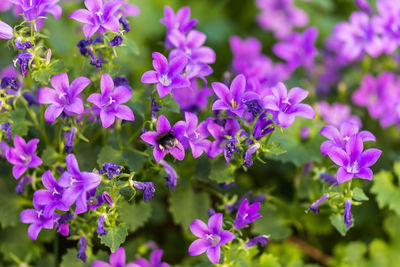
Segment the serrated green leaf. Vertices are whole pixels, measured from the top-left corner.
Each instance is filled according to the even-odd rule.
[[[181,225],[184,230],[188,231],[190,225],[194,219],[207,220],[207,212],[210,206],[210,200],[208,194],[203,192],[196,194],[189,188],[184,189],[180,188],[170,195],[169,200],[169,211],[171,212],[173,219],[175,223]]]
[[[139,153],[128,150],[124,152],[123,156],[126,161],[127,166],[128,166],[131,171],[139,172],[143,166],[147,161],[147,157]]]
[[[224,159],[222,158],[217,159],[219,160],[213,160],[211,164],[211,170],[209,174],[209,179],[214,181],[218,183],[224,183],[224,182],[228,184],[232,182],[234,182],[234,174],[235,168],[234,166],[230,164],[226,165]]]
[[[362,189],[358,187],[357,186],[354,190],[353,188],[353,199],[357,201],[366,201],[370,199],[367,197]]]
[[[51,146],[47,146],[43,151],[41,157],[42,160],[44,165],[51,167],[57,162],[57,153],[55,149]]]
[[[108,231],[106,235],[102,236],[100,236],[101,243],[105,245],[110,248],[111,252],[115,252],[125,240],[128,234],[127,227],[124,223],[112,228],[106,230]]]
[[[257,234],[270,235],[270,239],[278,241],[282,240],[288,237],[291,233],[291,228],[287,224],[280,214],[278,209],[271,205],[263,205],[261,209],[260,208],[260,213],[262,217],[256,220],[253,224],[253,231]]]
[[[122,155],[120,151],[113,148],[114,147],[108,146],[104,146],[106,147],[101,148],[100,152],[98,156],[97,162],[100,168],[101,168],[104,163],[113,162],[111,163],[118,164],[123,164]]]
[[[278,258],[271,254],[262,254],[260,258],[259,265],[257,266],[262,267],[279,267],[282,265],[279,262]]]
[[[128,225],[127,226],[127,227],[130,232],[134,232],[135,231],[141,227],[150,219],[152,212],[152,208],[150,204],[150,203],[139,202],[138,204],[130,204],[126,202],[123,202],[119,208],[118,208],[121,220]]]
[[[398,177],[394,177],[392,173],[384,170],[375,175],[374,176],[373,183],[374,183],[370,191],[376,195],[376,199],[380,208],[383,208],[387,206],[398,214],[400,214],[400,187],[394,184],[394,179],[398,179]]]
[[[173,99],[171,95],[167,95],[167,96],[163,98],[162,104],[162,108],[165,108],[170,111],[176,113],[180,113],[180,111],[179,104]]]
[[[344,217],[340,214],[332,214],[329,218],[331,223],[338,231],[342,236],[345,236],[348,230],[349,230],[346,226],[344,221]]]
[[[45,67],[41,69],[33,71],[32,74],[32,78],[36,81],[44,85],[49,83],[51,77],[58,74],[66,71],[66,67],[64,63],[61,61],[53,61],[52,63]]]
[[[19,215],[22,210],[19,203],[19,196],[15,192],[15,187],[17,184],[11,174],[11,169],[3,165],[1,165],[0,168],[2,172],[0,179],[0,203],[2,203],[0,206],[0,226],[5,227],[10,226],[14,226],[20,223],[20,219]]]
[[[28,132],[29,127],[32,123],[30,121],[26,119],[26,111],[22,108],[10,111],[10,114],[12,122],[11,126],[11,130],[14,135],[18,135],[22,137],[26,136]]]

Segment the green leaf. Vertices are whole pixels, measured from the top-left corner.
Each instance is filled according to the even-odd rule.
[[[373,183],[374,183],[370,191],[376,195],[376,199],[380,208],[389,207],[389,209],[394,211],[400,215],[400,187],[395,185],[395,183],[398,184],[399,180],[399,176],[395,177],[394,178],[393,174],[385,170],[383,170],[374,176]],[[398,173],[399,171],[399,163],[395,163],[395,172]]]
[[[108,232],[105,236],[100,236],[101,243],[105,245],[110,248],[111,252],[115,252],[125,240],[128,234],[127,227],[124,223],[118,226],[108,229],[107,228]]]
[[[55,75],[66,71],[66,67],[64,63],[61,61],[56,60],[58,61],[53,61],[52,63],[45,67],[41,69],[33,71],[32,74],[32,78],[36,81],[44,85],[49,83],[51,77]]]
[[[47,146],[43,151],[41,157],[42,160],[45,165],[51,167],[57,162],[57,153],[55,149],[51,146]]]
[[[367,197],[362,189],[358,187],[357,186],[354,190],[353,188],[353,199],[357,201],[366,201],[370,199]]]
[[[4,227],[11,226],[15,226],[16,224],[20,224],[20,219],[19,215],[22,210],[22,208],[19,203],[19,196],[15,192],[15,187],[17,183],[11,174],[11,169],[1,164],[0,169],[2,170],[2,174],[0,178],[0,203],[2,203],[0,206],[0,226]]]
[[[165,108],[170,111],[176,113],[180,113],[180,111],[179,104],[172,98],[171,94],[170,94],[163,98],[162,104],[162,108]]]
[[[281,265],[278,260],[278,258],[271,254],[263,254],[262,256],[261,254],[259,265],[257,266],[262,267],[280,267]]]
[[[349,230],[346,226],[344,221],[344,217],[340,214],[332,214],[329,218],[331,222],[331,223],[338,231],[342,236],[345,236],[348,230]]]
[[[270,235],[271,240],[279,241],[284,239],[291,235],[291,228],[287,224],[279,212],[277,208],[271,205],[266,204],[260,209],[260,213],[262,217],[256,220],[253,224],[253,229],[256,234],[261,234]]]
[[[26,111],[20,108],[15,110],[10,111],[11,120],[13,121],[11,128],[12,132],[14,135],[18,135],[22,137],[26,136],[28,132],[28,128],[31,124],[31,122],[30,121],[26,119]]]
[[[150,204],[150,203],[139,202],[139,204],[130,204],[126,202],[123,202],[119,208],[118,208],[121,220],[125,223],[127,224],[128,229],[131,233],[135,231],[141,227],[150,219],[152,212],[152,208]]]
[[[75,249],[69,248],[71,249],[68,249],[66,254],[63,255],[60,267],[78,267],[91,266],[87,263],[88,264],[83,263],[80,259],[77,258],[78,251]]]
[[[146,162],[147,161],[147,157],[146,157],[142,154],[128,150],[124,152],[123,157],[126,159],[126,163],[130,170],[132,171],[139,172],[143,166]]]
[[[206,220],[208,216],[207,217],[207,212],[210,206],[210,201],[209,197],[207,193],[203,192],[196,194],[189,188],[183,189],[182,187],[178,189],[174,193],[170,195],[169,202],[170,205],[169,210],[171,212],[173,219],[176,224],[180,224],[184,230],[188,231],[191,223],[196,219]]]
[[[211,170],[209,175],[209,179],[214,181],[218,183],[227,183],[234,182],[234,175],[235,167],[231,164],[226,165],[225,162],[224,158],[220,157],[219,159],[215,160],[212,161],[211,166]]]
[[[102,167],[104,163],[113,162],[111,163],[118,164],[122,164],[123,166],[122,153],[118,150],[117,150],[110,146],[106,146],[102,148],[101,148],[100,152],[98,156],[97,162],[100,168]]]

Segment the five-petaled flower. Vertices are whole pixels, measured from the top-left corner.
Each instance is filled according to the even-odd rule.
[[[132,98],[132,93],[130,89],[125,86],[121,85],[114,89],[114,83],[110,75],[104,73],[101,77],[101,94],[97,93],[93,93],[88,97],[87,101],[93,103],[92,111],[95,116],[100,116],[103,127],[107,128],[113,124],[115,120],[115,117],[125,120],[134,121],[135,117],[131,109],[127,106],[122,104],[127,102]]]
[[[47,122],[52,123],[60,116],[62,112],[69,116],[78,115],[83,113],[84,111],[83,101],[82,100],[80,94],[90,83],[89,79],[85,77],[77,77],[70,85],[69,82],[68,76],[65,72],[60,74],[56,75],[51,78],[51,83],[54,89],[46,87],[40,88],[38,92],[38,102],[42,104],[51,104],[47,108],[44,115]]]
[[[49,229],[53,229],[54,225],[56,219],[58,219],[60,215],[56,213],[49,214],[48,216],[44,216],[44,207],[36,204],[34,202],[34,209],[26,209],[21,212],[20,217],[22,223],[27,223],[31,224],[28,228],[28,235],[30,239],[35,240],[36,240],[38,235],[42,228]]]
[[[29,168],[37,167],[42,164],[42,161],[35,153],[39,139],[32,139],[27,144],[21,136],[15,135],[14,140],[14,148],[9,148],[6,153],[6,157],[9,162],[14,165],[12,172],[15,179],[17,179]]]
[[[262,217],[262,215],[258,213],[261,204],[260,202],[256,202],[253,204],[249,205],[249,200],[245,199],[240,206],[238,212],[237,211],[237,216],[234,222],[233,226],[237,229],[241,229],[246,226],[253,222],[257,219],[261,217]]]

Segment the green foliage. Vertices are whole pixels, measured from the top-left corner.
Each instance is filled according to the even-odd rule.
[[[345,236],[348,230],[349,230],[346,226],[345,224],[343,215],[339,214],[332,214],[329,218],[331,223],[339,233],[343,236]]]
[[[127,227],[124,222],[119,225],[106,230],[109,232],[106,235],[100,236],[101,243],[105,245],[110,248],[111,252],[113,252],[119,248],[120,246],[125,240],[128,234]]]
[[[234,175],[235,167],[231,165],[227,165],[225,164],[225,160],[222,156],[217,159],[212,161],[211,164],[211,170],[209,174],[209,179],[218,183],[225,183],[229,184],[229,183],[234,181]]]
[[[361,188],[357,187],[353,189],[353,199],[357,201],[365,201],[369,200],[369,199]]]
[[[104,163],[113,162],[111,163],[118,164],[123,164],[124,162],[122,159],[122,155],[120,150],[117,150],[110,146],[104,146],[106,147],[102,147],[98,156],[97,163],[100,168],[102,167]]]
[[[0,206],[0,224],[2,227],[15,226],[16,224],[20,224],[19,215],[22,209],[19,203],[19,197],[16,195],[15,190],[16,183],[14,177],[10,173],[10,169],[5,167],[4,165],[1,165],[0,169],[4,172],[0,178],[0,203],[3,203]],[[6,174],[10,175],[2,176]]]
[[[13,134],[16,135],[23,137],[27,135],[29,127],[32,123],[28,120],[26,118],[26,112],[24,109],[20,108],[21,109],[17,109],[10,111],[10,115],[12,122],[11,129]]]
[[[38,70],[36,70],[32,72],[32,78],[39,83],[44,85],[49,83],[51,77],[57,74],[62,73],[66,71],[66,67],[64,63],[62,61],[54,60],[50,64]]]
[[[253,223],[253,231],[257,234],[261,234],[270,235],[271,240],[279,241],[284,239],[288,237],[291,233],[291,228],[287,224],[287,223],[280,212],[277,207],[268,204],[264,204],[260,210],[262,217]]]
[[[120,220],[127,224],[127,229],[128,227],[129,232],[133,232],[140,228],[141,227],[149,220],[152,213],[152,206],[148,203],[140,202],[137,204],[130,204],[126,202],[123,202],[119,208]]]
[[[280,267],[281,265],[278,260],[278,258],[271,254],[262,254],[259,261],[259,267]]]

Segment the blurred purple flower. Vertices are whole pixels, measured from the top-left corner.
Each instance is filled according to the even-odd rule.
[[[208,103],[208,97],[213,95],[213,91],[208,87],[199,88],[197,81],[193,80],[191,82],[191,86],[179,88],[174,88],[172,91],[172,95],[175,100],[179,105],[179,108],[184,111],[192,112],[193,113],[197,113],[206,108]]]
[[[153,66],[155,70],[151,70],[144,73],[141,78],[141,83],[157,84],[157,90],[160,97],[164,97],[170,93],[172,89],[177,88],[181,88],[185,87],[190,86],[190,83],[186,76],[181,73],[186,65],[187,61],[186,57],[180,56],[175,57],[170,59],[170,64],[165,56],[157,52],[152,53],[153,61]]]
[[[245,248],[249,248],[253,246],[258,244],[262,247],[264,247],[269,240],[269,235],[260,235],[255,237],[246,243],[244,245]]]
[[[246,226],[250,224],[260,217],[263,217],[258,213],[260,208],[260,202],[257,202],[251,205],[249,205],[249,203],[247,199],[245,199],[240,206],[235,220],[233,225],[235,229],[241,229]]]
[[[83,27],[83,31],[86,38],[90,38],[94,33],[103,34],[108,30],[114,32],[118,32],[120,28],[119,21],[118,22],[117,12],[121,5],[120,0],[111,0],[106,2],[103,0],[85,0],[84,2],[87,9],[81,9],[73,11],[69,16],[70,18],[86,24]]]
[[[209,218],[207,226],[203,221],[197,219],[193,221],[189,228],[194,235],[200,239],[198,239],[192,242],[188,250],[191,256],[196,256],[206,252],[209,259],[213,264],[218,264],[220,260],[221,246],[228,243],[234,239],[235,235],[229,231],[226,230],[222,230],[223,217],[222,213],[217,213]]]
[[[42,164],[42,161],[35,153],[39,139],[32,139],[27,144],[21,136],[15,135],[14,138],[14,148],[10,147],[7,151],[6,154],[7,159],[10,163],[14,165],[12,172],[15,179],[17,179],[29,168],[37,167]]]
[[[211,158],[213,158],[225,151],[228,140],[226,136],[230,136],[232,137],[236,136],[236,133],[240,130],[240,126],[236,119],[225,119],[223,124],[221,125],[213,118],[209,118],[207,121],[207,129],[211,135],[214,139],[207,154]]]
[[[25,176],[21,178],[16,187],[16,191],[18,195],[20,195],[24,193],[25,191],[25,185],[33,182],[33,178],[29,176]]]
[[[183,121],[177,122],[172,128],[168,120],[165,116],[162,115],[158,118],[156,128],[157,132],[151,131],[146,132],[141,135],[141,139],[150,145],[154,146],[153,153],[155,160],[159,162],[164,158],[168,151],[172,156],[179,160],[183,160],[185,156],[185,151],[183,146],[181,142],[183,136],[185,132],[185,124]]]
[[[182,138],[182,143],[185,149],[191,149],[194,158],[200,157],[203,153],[208,151],[212,142],[206,139],[210,134],[207,129],[207,123],[204,121],[198,124],[198,117],[194,114],[189,112],[185,112],[185,129],[184,138]]]
[[[326,102],[322,101],[317,103],[316,107],[322,118],[329,124],[336,127],[340,127],[342,123],[346,121],[354,124],[358,126],[360,128],[362,124],[360,119],[356,116],[351,114],[351,110],[350,106],[337,102],[336,102],[331,105],[330,105]]]
[[[77,77],[70,85],[68,77],[66,73],[62,73],[51,77],[51,83],[54,88],[43,87],[39,89],[38,94],[38,102],[42,104],[51,104],[47,108],[44,115],[47,122],[52,123],[60,116],[62,112],[69,116],[77,115],[82,114],[84,110],[83,103],[80,93],[90,84],[90,80],[85,77]]]
[[[100,176],[94,173],[88,172],[80,172],[78,163],[74,154],[69,154],[66,158],[67,171],[62,174],[58,181],[59,185],[65,188],[64,193],[62,197],[62,201],[66,206],[71,207],[75,202],[76,206],[75,213],[79,214],[87,211],[88,207],[87,198],[87,192],[96,188],[100,184],[101,178]]]
[[[122,247],[120,247],[114,252],[110,254],[109,261],[111,263],[107,263],[102,261],[96,261],[92,263],[91,267],[138,267],[138,265],[132,263],[130,264],[125,265],[126,257],[125,253],[125,249]]]
[[[98,220],[97,229],[96,231],[99,236],[102,236],[107,234],[107,231],[104,226],[104,222],[106,218],[106,214],[102,213]]]
[[[349,228],[351,227],[353,223],[353,219],[352,215],[351,210],[352,201],[348,199],[346,200],[345,201],[344,221],[347,228]]]
[[[145,182],[133,181],[131,182],[133,187],[142,191],[143,191],[143,199],[144,201],[148,201],[152,199],[154,197],[155,187],[154,189],[154,184],[151,182]]]
[[[322,179],[330,185],[328,186],[337,185],[337,181],[336,177],[333,176],[327,173],[321,173],[320,176],[321,180]]]
[[[0,130],[3,130],[6,134],[7,141],[8,139],[9,141],[12,137],[11,124],[9,123],[1,123],[0,126]]]
[[[307,214],[310,209],[314,214],[318,214],[320,212],[319,207],[319,206],[329,198],[329,194],[328,193],[324,193],[323,196],[311,204],[307,210],[305,211]]]
[[[13,38],[13,28],[11,26],[4,22],[0,20],[0,39],[9,39]]]
[[[164,262],[161,262],[161,259],[163,254],[163,250],[159,249],[157,249],[153,251],[150,256],[150,261],[146,260],[148,259],[140,258],[136,259],[132,265],[133,266],[128,266],[127,264],[127,267],[169,267],[170,265]]]
[[[127,102],[132,98],[132,93],[130,89],[124,86],[120,86],[114,89],[114,82],[109,74],[103,73],[101,77],[101,94],[97,93],[92,94],[88,97],[87,101],[93,103],[92,111],[95,116],[100,116],[103,128],[107,128],[113,124],[115,120],[115,117],[125,120],[134,121],[135,119],[134,115],[131,109],[127,106],[122,104]]]
[[[140,15],[140,10],[135,4],[129,3],[129,0],[119,0],[121,7],[119,11],[118,12],[123,16],[120,18],[125,17],[135,17]]]
[[[28,52],[23,52],[19,54],[18,54],[16,59],[14,61],[14,65],[19,64],[21,69],[22,75],[24,76],[29,73],[28,72],[27,70],[29,67],[29,65],[32,58],[33,60],[34,55],[32,53]]]
[[[373,10],[371,6],[368,2],[368,0],[354,0],[355,5],[362,11],[363,11],[368,14],[371,15],[372,15],[374,11]]]
[[[272,110],[273,118],[275,123],[282,126],[284,128],[289,127],[294,121],[296,116],[302,117],[310,119],[314,119],[315,115],[313,108],[309,105],[305,104],[300,104],[300,102],[306,98],[309,92],[305,90],[298,87],[292,88],[288,93],[286,86],[282,83],[278,83],[277,85],[271,88],[272,94],[268,96],[264,97],[263,102],[264,107],[268,110]]]
[[[165,178],[167,182],[166,186],[174,191],[177,184],[177,179],[178,177],[176,172],[174,168],[167,163],[166,161],[162,160],[161,159],[160,163],[164,168],[165,171],[167,175]]]
[[[64,145],[65,149],[64,147],[66,153],[69,154],[72,152],[74,144],[75,136],[77,129],[74,127],[72,127],[69,132],[65,132],[64,135],[65,140]]]
[[[252,158],[253,154],[257,152],[257,151],[260,147],[260,144],[258,143],[253,144],[255,145],[249,146],[251,147],[247,149],[243,157],[244,159],[243,167],[244,165],[247,169],[248,168],[253,165],[253,161]]]
[[[86,251],[87,245],[86,238],[85,236],[81,236],[79,240],[79,250],[77,255],[77,259],[78,258],[84,262],[86,262],[87,258]]]

